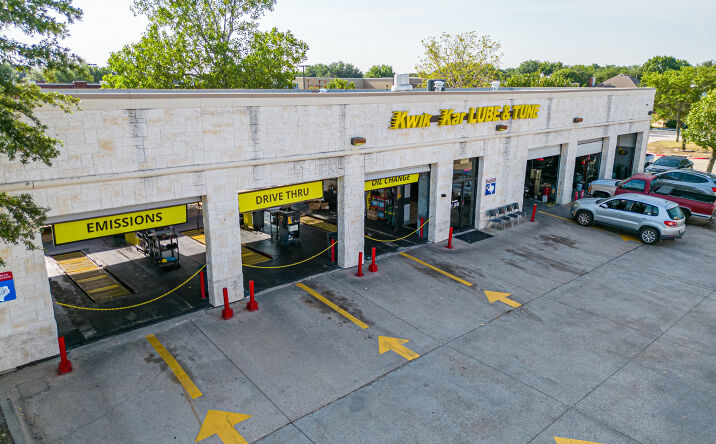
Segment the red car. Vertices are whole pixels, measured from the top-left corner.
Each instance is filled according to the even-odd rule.
[[[716,196],[707,194],[696,188],[685,185],[670,183],[660,183],[658,176],[647,174],[636,174],[623,181],[617,186],[614,194],[632,193],[645,194],[665,199],[677,203],[688,219],[690,217],[710,222],[713,219],[716,212]]]

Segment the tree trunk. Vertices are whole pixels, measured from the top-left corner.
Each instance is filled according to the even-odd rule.
[[[676,124],[676,141],[678,142],[680,137],[681,123],[681,121],[677,119]]]
[[[712,151],[711,157],[708,164],[706,171],[707,172],[713,174],[713,169],[716,162],[716,147],[711,147]]]

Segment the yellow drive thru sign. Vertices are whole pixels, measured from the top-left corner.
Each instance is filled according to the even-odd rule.
[[[276,207],[304,201],[323,198],[323,185],[321,181],[307,183],[243,193],[239,194],[239,211],[242,213],[268,208]]]
[[[133,212],[69,222],[58,223],[53,225],[54,240],[56,245],[101,237],[109,235],[127,233],[146,229],[186,223],[187,219],[187,212],[186,205],[174,206]]]
[[[365,191],[368,191],[383,188],[390,187],[412,183],[417,182],[419,178],[419,174],[417,172],[416,174],[412,174],[395,176],[384,178],[365,181]]]

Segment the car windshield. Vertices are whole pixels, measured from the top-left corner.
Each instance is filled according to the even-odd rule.
[[[671,219],[674,220],[679,220],[684,218],[684,215],[681,209],[677,206],[669,208],[667,208],[667,212]]]
[[[654,162],[654,165],[664,166],[671,167],[675,167],[679,166],[680,162],[681,162],[682,158],[678,157],[661,157]]]

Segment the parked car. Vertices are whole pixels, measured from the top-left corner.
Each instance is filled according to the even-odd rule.
[[[601,179],[590,182],[588,189],[588,194],[596,198],[601,198],[610,197],[614,195],[616,188],[623,180],[611,179]]]
[[[652,173],[656,173],[676,169],[693,169],[693,162],[686,157],[680,156],[664,156],[655,160],[652,164],[645,168],[645,172]]]
[[[637,174],[620,182],[616,187],[614,194],[616,196],[626,193],[637,193],[650,195],[672,201],[678,204],[687,218],[691,218],[700,219],[708,222],[712,221],[716,210],[716,196],[712,193],[709,194],[696,188],[680,184],[668,183],[661,183],[658,176],[649,174]]]
[[[687,169],[679,169],[655,174],[659,179],[662,184],[676,184],[688,186],[702,190],[708,194],[716,194],[716,175]]]
[[[650,153],[647,153],[645,157],[645,168],[652,164],[653,163],[655,159],[655,155]]]
[[[661,198],[645,195],[628,193],[610,198],[585,198],[572,203],[570,213],[580,225],[589,226],[596,223],[611,226],[629,231],[638,233],[643,243],[652,245],[662,239],[674,239],[682,237],[685,232],[685,216],[676,203]]]

